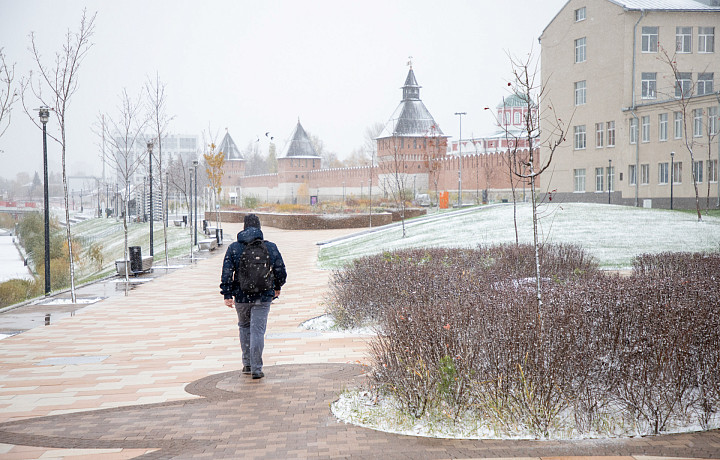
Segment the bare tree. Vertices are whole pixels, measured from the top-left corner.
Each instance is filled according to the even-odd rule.
[[[170,188],[181,194],[188,210],[190,209],[189,194],[189,185],[190,181],[189,172],[189,165],[179,154],[175,157],[170,159],[167,169]]]
[[[691,78],[687,80],[681,71],[675,58],[675,53],[671,56],[665,48],[660,46],[661,54],[659,58],[663,63],[669,67],[672,73],[672,87],[675,91],[674,95],[667,95],[675,98],[677,102],[677,106],[682,114],[683,132],[684,145],[689,153],[691,161],[691,175],[693,182],[698,221],[702,220],[700,207],[699,192],[695,168],[695,149],[697,142],[694,135],[689,129],[688,122],[691,101],[695,86]]]
[[[17,93],[13,87],[13,83],[15,76],[15,64],[8,65],[2,48],[0,48],[0,138],[8,128],[11,120],[11,110],[18,97]]]
[[[523,126],[523,134],[526,138],[528,149],[528,158],[518,158],[516,154],[512,173],[522,180],[526,180],[530,183],[533,229],[533,241],[535,257],[535,271],[537,298],[537,307],[538,327],[543,331],[543,315],[541,266],[539,254],[540,246],[538,224],[539,218],[538,213],[537,180],[551,165],[553,157],[555,151],[565,139],[566,132],[565,123],[556,116],[551,104],[545,104],[552,115],[543,117],[542,112],[543,104],[547,99],[542,88],[538,86],[535,79],[538,73],[537,64],[532,64],[533,59],[531,52],[525,60],[510,57],[514,80],[510,85],[513,92],[526,104],[527,110],[524,115]],[[540,121],[541,117],[546,122],[543,128],[543,144],[549,153],[547,159],[543,160],[536,156],[540,133]],[[539,111],[536,117],[533,112],[536,107]]]
[[[120,97],[120,105],[117,110],[117,116],[105,115],[103,126],[106,131],[105,138],[111,147],[110,164],[123,188],[124,202],[123,222],[124,238],[124,259],[126,263],[125,275],[126,287],[125,295],[128,295],[129,272],[128,241],[128,224],[130,195],[136,191],[133,182],[134,175],[145,163],[147,152],[145,148],[143,131],[146,127],[148,120],[142,111],[141,98],[131,99],[126,90],[123,90]]]
[[[426,134],[426,143],[428,147],[427,154],[427,163],[430,180],[431,180],[435,191],[435,198],[437,205],[437,209],[439,212],[439,186],[438,184],[442,161],[445,155],[446,143],[446,138],[440,134],[439,128],[433,123]]]
[[[710,195],[711,191],[710,182],[710,172],[714,170],[714,177],[716,182],[720,183],[718,180],[718,176],[720,173],[720,158],[713,168],[712,150],[712,146],[714,138],[719,138],[720,128],[720,93],[716,93],[716,97],[718,101],[718,106],[709,108],[707,122],[706,126],[707,146],[708,157],[707,162],[708,173],[707,184],[706,211],[707,216],[710,208]],[[719,143],[718,154],[720,156],[720,145]],[[720,208],[720,200],[718,203],[718,208]],[[720,199],[720,190],[719,192],[719,201]]]
[[[145,84],[145,90],[150,117],[150,122],[152,129],[154,140],[154,144],[157,148],[157,158],[159,183],[163,217],[164,216],[168,213],[168,204],[165,198],[165,192],[163,179],[163,164],[162,147],[164,138],[167,136],[166,130],[170,122],[175,117],[168,117],[167,112],[165,90],[165,84],[161,82],[157,73],[154,80],[148,79]],[[165,266],[169,265],[168,255],[167,232],[167,227],[164,217],[163,220],[163,237],[165,257]],[[155,158],[155,154],[151,151],[150,155]],[[154,161],[153,157],[149,161]]]
[[[34,61],[38,68],[38,81],[34,82],[32,73],[21,81],[21,98],[24,111],[38,128],[42,129],[36,117],[28,107],[25,100],[25,93],[28,88],[42,105],[49,107],[54,113],[58,123],[59,135],[47,134],[61,146],[61,160],[65,213],[66,234],[69,251],[69,257],[71,292],[71,301],[76,302],[73,252],[69,212],[69,202],[66,163],[66,115],[71,99],[78,87],[78,72],[82,62],[93,45],[90,40],[94,33],[95,14],[88,18],[87,10],[83,10],[79,27],[77,32],[68,31],[61,51],[56,52],[54,62],[50,67],[44,65],[40,52],[36,44],[35,34],[31,32],[30,37],[31,46],[30,50]],[[50,94],[46,97],[42,94],[43,87],[47,88]]]
[[[383,185],[389,191],[397,205],[400,213],[402,232],[402,238],[406,238],[405,213],[407,197],[407,185],[409,176],[406,172],[406,156],[400,151],[400,147],[397,143],[397,136],[392,136],[390,140],[392,150],[390,155],[385,157],[384,161],[378,161],[388,177]]]

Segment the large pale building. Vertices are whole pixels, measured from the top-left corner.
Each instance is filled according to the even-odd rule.
[[[569,0],[545,29],[540,38],[544,113],[549,103],[566,126],[566,141],[556,150],[551,173],[543,175],[550,180],[542,186],[554,191],[554,200],[569,201],[607,202],[648,207],[670,208],[672,193],[675,207],[691,208],[695,206],[694,175],[703,207],[709,194],[711,208],[720,207],[720,191],[718,187],[720,92],[716,80],[720,75],[720,57],[716,35],[720,26],[720,0]],[[692,162],[687,145],[692,147],[694,158]]]

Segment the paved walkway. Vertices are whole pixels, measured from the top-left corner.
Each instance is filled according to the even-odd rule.
[[[591,455],[617,459],[692,458],[720,458],[720,431],[621,440],[553,441],[442,440],[389,434],[337,422],[328,407],[342,389],[362,379],[368,337],[339,337],[335,334],[320,334],[298,328],[299,323],[323,313],[322,297],[329,274],[315,268],[317,249],[315,242],[339,236],[349,231],[282,231],[266,227],[266,237],[277,242],[288,266],[289,282],[271,309],[265,353],[265,379],[255,381],[239,373],[241,363],[234,310],[225,307],[219,294],[219,276],[224,247],[209,258],[139,286],[127,297],[108,298],[47,326],[41,326],[0,341],[0,459],[152,459],[171,458],[206,459],[265,458],[574,458]],[[226,234],[234,234],[239,226],[226,225]]]

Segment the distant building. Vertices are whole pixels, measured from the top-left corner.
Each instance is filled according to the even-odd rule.
[[[511,199],[510,179],[507,170],[507,153],[500,144],[496,145],[489,139],[483,151],[463,151],[463,159],[448,153],[448,139],[436,122],[420,98],[420,87],[411,67],[402,88],[404,97],[377,139],[377,165],[346,168],[322,168],[322,160],[313,147],[302,125],[298,122],[278,158],[278,174],[243,176],[245,159],[239,155],[228,160],[223,179],[223,196],[232,203],[242,203],[244,198],[255,198],[259,201],[310,204],[326,201],[343,201],[351,198],[366,199],[370,197],[394,201],[392,194],[398,183],[406,190],[408,200],[419,194],[430,194],[435,201],[439,192],[446,191],[456,196],[461,186],[458,176],[461,169],[463,202],[474,202]],[[522,108],[506,105],[503,110],[522,113]],[[232,145],[228,134],[221,145]],[[519,145],[521,155],[527,148]]]
[[[543,93],[551,100],[555,116],[567,123],[567,141],[555,152],[547,189],[556,190],[555,199],[562,201],[610,202],[618,204],[668,208],[674,192],[674,207],[690,208],[696,206],[692,174],[696,177],[703,205],[709,188],[712,208],[718,206],[718,161],[720,154],[718,127],[720,96],[716,80],[720,74],[720,59],[716,34],[720,25],[720,2],[712,0],[569,0],[546,27],[540,38]],[[667,60],[666,54],[677,66],[679,85]],[[695,164],[691,160],[685,142],[694,144]],[[680,100],[688,102],[684,117]]]

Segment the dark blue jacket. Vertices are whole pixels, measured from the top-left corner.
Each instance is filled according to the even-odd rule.
[[[263,232],[259,229],[254,227],[250,227],[238,233],[236,242],[231,243],[226,252],[224,259],[220,285],[221,293],[225,299],[234,298],[237,303],[247,303],[259,301],[266,302],[273,300],[275,290],[280,290],[285,283],[287,275],[283,259],[277,247],[274,243],[268,241],[264,241],[268,251],[274,275],[274,291],[273,289],[257,294],[246,294],[240,290],[239,285],[233,282],[236,269],[240,256],[244,250],[246,244],[257,239],[263,239]]]

